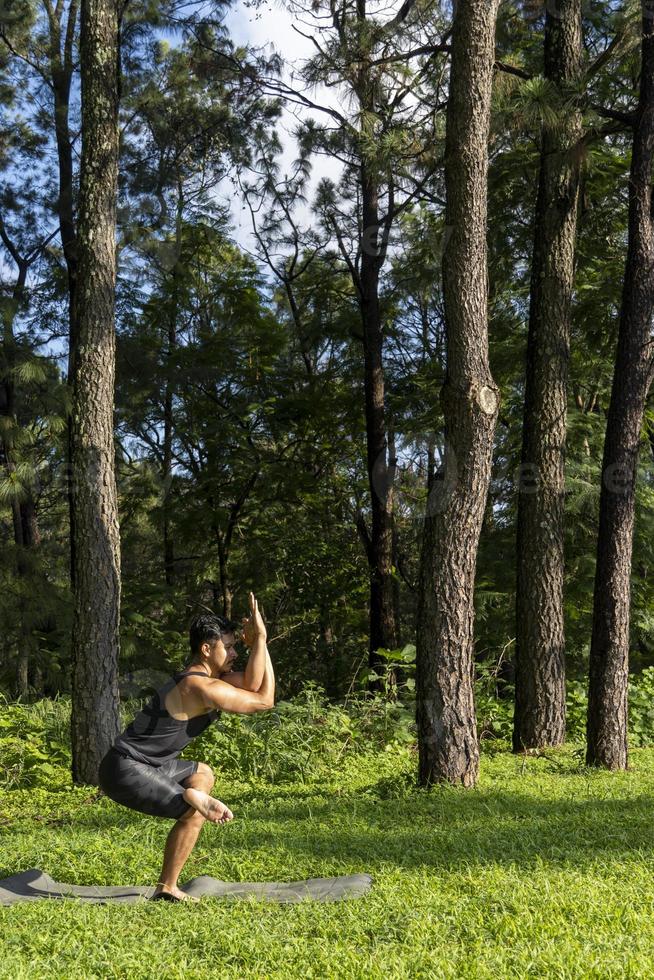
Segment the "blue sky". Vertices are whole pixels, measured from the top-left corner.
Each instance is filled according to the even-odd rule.
[[[225,19],[229,33],[235,45],[247,44],[257,47],[265,47],[268,52],[274,50],[283,56],[289,66],[284,79],[290,81],[289,71],[292,65],[311,55],[314,50],[310,41],[299,35],[293,28],[293,19],[284,5],[271,0],[256,11],[246,6],[239,0]],[[234,238],[243,249],[252,250],[254,246],[249,210],[241,210],[241,201],[237,199],[232,201],[232,213],[234,224]],[[285,112],[280,122],[279,135],[284,147],[283,163],[289,170],[296,153],[296,149],[290,133],[296,121],[290,113]],[[334,163],[319,157],[313,160],[312,186],[323,176],[334,176]],[[334,93],[323,89],[314,91],[311,96],[316,102],[334,103]]]

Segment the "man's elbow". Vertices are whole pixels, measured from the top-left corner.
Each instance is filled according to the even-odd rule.
[[[264,711],[271,710],[274,706],[274,699],[261,699],[259,704],[258,711]]]

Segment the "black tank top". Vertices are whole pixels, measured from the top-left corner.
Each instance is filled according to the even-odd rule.
[[[200,735],[221,714],[219,710],[215,709],[187,720],[179,720],[172,717],[165,708],[165,698],[183,676],[209,676],[201,672],[184,671],[176,674],[158,690],[122,733],[114,739],[113,747],[118,751],[140,762],[158,767],[178,757],[191,740]]]

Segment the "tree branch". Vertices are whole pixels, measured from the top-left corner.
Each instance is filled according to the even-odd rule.
[[[588,103],[588,107],[602,117],[619,122],[630,129],[632,129],[636,120],[636,114],[634,111],[630,112],[625,112],[608,108],[592,103]]]
[[[440,52],[447,53],[451,53],[451,46],[442,41],[439,45],[426,45],[392,56],[376,59],[370,62],[370,67],[375,67],[379,65],[400,62],[425,54],[433,55]]]
[[[516,76],[524,80],[531,80],[532,76],[523,69],[517,67],[497,60],[494,64],[494,69],[500,71]]]
[[[626,28],[621,28],[616,34],[608,46],[595,60],[589,67],[586,73],[587,78],[593,77],[610,59],[627,37],[627,32]]]

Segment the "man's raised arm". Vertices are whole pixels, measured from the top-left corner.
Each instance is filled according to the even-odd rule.
[[[259,691],[263,682],[267,664],[267,649],[266,645],[267,633],[263,619],[258,609],[258,603],[251,591],[249,595],[250,609],[250,619],[244,623],[244,631],[245,641],[251,649],[244,672],[244,684],[246,689],[252,691]]]
[[[263,682],[258,693],[262,698],[272,705],[274,705],[275,689],[275,678],[272,663],[267,646],[264,641],[265,660],[266,662]]]

